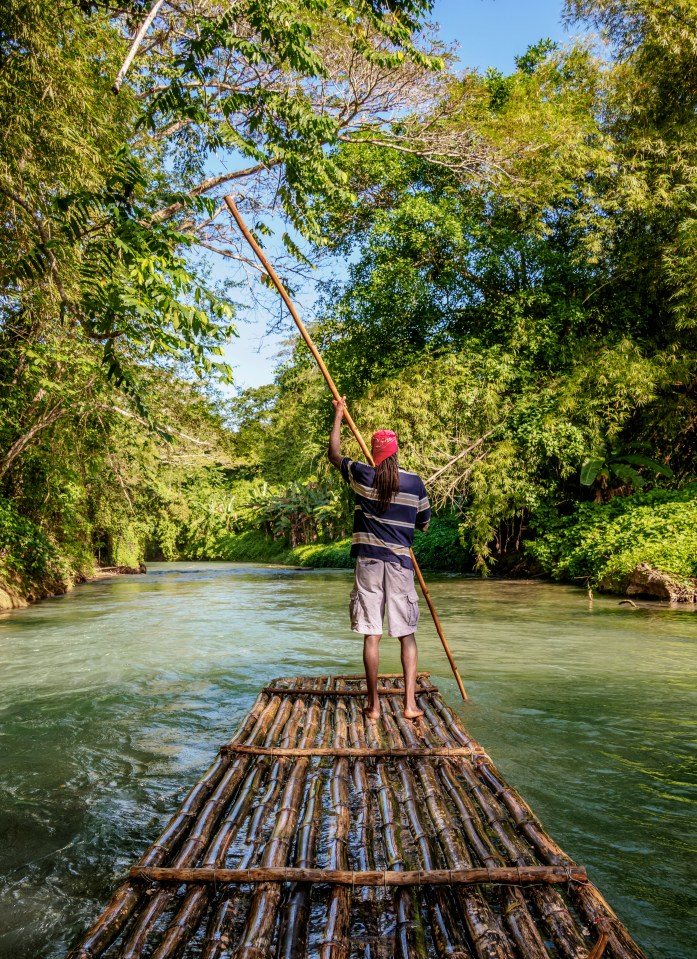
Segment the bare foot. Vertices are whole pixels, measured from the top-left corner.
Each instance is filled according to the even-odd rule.
[[[377,708],[366,706],[363,710],[364,715],[369,719],[373,720],[377,720],[380,715],[380,710],[379,705]]]
[[[405,708],[404,713],[405,718],[410,719],[418,719],[424,715],[424,711],[415,707],[413,708]]]

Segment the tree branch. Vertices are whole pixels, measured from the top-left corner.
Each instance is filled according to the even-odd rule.
[[[264,170],[269,170],[280,163],[280,160],[271,160],[267,163],[260,163],[247,168],[207,179],[189,191],[188,196],[194,198],[210,191],[221,185],[237,179],[241,179],[255,174]],[[178,201],[154,213],[150,222],[154,224],[168,219],[184,208],[185,204]]]
[[[112,93],[118,94],[127,72],[148,29],[155,18],[165,0],[156,0],[150,11],[143,21],[135,36],[128,53],[118,73],[112,86]]]
[[[497,427],[495,427],[484,434],[472,444],[458,454],[445,465],[425,480],[426,484],[434,481],[453,465],[475,449],[486,439],[492,435]]]

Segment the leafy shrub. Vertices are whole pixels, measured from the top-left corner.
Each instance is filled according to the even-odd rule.
[[[459,522],[453,514],[447,514],[443,516],[434,516],[425,536],[419,533],[415,534],[414,552],[420,567],[427,569],[453,571],[461,572],[470,569],[472,565],[472,558],[470,553],[464,549],[460,541]]]
[[[653,568],[676,576],[690,579],[697,577],[697,484],[691,484],[678,491],[656,490],[627,497],[617,497],[605,505],[582,503],[571,517],[548,519],[538,530],[538,537],[525,547],[556,580],[586,581],[590,585],[602,584],[619,589],[623,581],[639,563],[646,563]]]
[[[4,498],[0,497],[0,577],[8,577],[25,585],[48,579],[59,579],[65,573],[57,550],[49,538],[30,520],[19,514],[14,505]]]
[[[262,532],[255,530],[249,530],[238,534],[234,533],[223,534],[213,541],[208,541],[202,549],[190,549],[186,551],[183,558],[190,559],[219,560],[234,562],[286,563],[289,550],[280,542],[266,536]]]
[[[349,536],[330,544],[315,543],[297,547],[290,552],[290,561],[297,565],[327,568],[353,568],[354,561],[350,554],[351,541]]]

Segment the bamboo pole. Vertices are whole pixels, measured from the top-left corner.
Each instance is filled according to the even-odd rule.
[[[445,779],[451,789],[443,790],[442,779],[450,774],[449,763],[439,763],[436,767],[419,761],[415,767],[419,776],[427,810],[430,814],[440,844],[451,867],[472,867],[472,861],[469,851],[462,841],[462,835],[475,838],[473,849],[490,869],[492,864],[503,866],[503,861],[490,844],[486,832],[469,799],[458,786],[455,778]],[[550,959],[525,900],[518,888],[504,887],[501,892],[502,902],[502,918],[521,954],[528,959]],[[503,930],[490,907],[478,891],[470,894],[461,889],[457,894],[477,952],[483,949],[486,955],[496,955],[509,949]],[[412,723],[406,721],[396,704],[392,704],[400,730],[405,740],[412,743],[415,739]],[[459,822],[452,818],[444,798],[449,792],[461,817]],[[475,818],[479,823],[481,835],[471,825]]]
[[[400,796],[402,815],[413,838],[421,865],[425,871],[435,871],[443,861],[437,837],[432,836],[428,827],[428,814],[422,815],[422,797],[418,794],[412,766],[400,760],[397,764],[397,771],[401,785]],[[444,958],[470,959],[471,953],[467,945],[462,924],[453,904],[453,890],[451,885],[448,889],[427,889],[425,897],[430,917],[429,927],[437,955]],[[407,728],[402,736],[407,742],[416,734]],[[398,742],[402,737],[398,727],[394,736]]]
[[[330,747],[290,748],[259,746],[232,746],[222,745],[221,751],[227,753],[264,756],[325,757],[348,758],[382,758],[386,757],[429,758],[434,757],[443,758],[466,757],[471,759],[488,756],[483,750],[458,746],[435,747],[431,746],[380,748],[375,749],[367,747]]]
[[[403,870],[356,871],[345,869],[324,869],[283,866],[252,867],[239,869],[204,867],[135,867],[128,873],[132,878],[160,883],[182,883],[251,884],[281,884],[295,882],[324,883],[329,885],[352,886],[394,887],[498,884],[524,885],[545,883],[565,884],[571,881],[584,883],[589,881],[584,867],[535,866],[484,868],[480,867]],[[415,832],[420,842],[425,835],[422,828]],[[394,838],[390,838],[390,845],[394,846]],[[416,809],[416,799],[411,803]],[[391,861],[399,861],[396,855]]]
[[[315,697],[366,696],[368,689],[347,689],[342,692],[337,689],[317,691],[310,689],[284,689],[269,687],[264,687],[262,692],[267,692],[282,696],[292,696],[297,697],[304,696]],[[404,696],[404,688],[378,687],[378,694],[385,696]],[[419,687],[418,692],[422,694],[435,693],[439,691],[437,686],[430,685]]]
[[[374,811],[370,784],[365,761],[359,757],[351,766],[351,772],[354,802],[354,842],[349,849],[351,856],[352,867],[358,871],[375,871],[375,856],[373,848],[375,840]],[[366,940],[366,956],[373,955],[373,949],[378,950],[380,945],[379,926],[380,911],[375,890],[371,887],[360,886],[353,894],[355,922],[364,927]],[[354,698],[348,701],[349,715],[348,735],[351,746],[357,748],[366,742],[366,734],[363,710]]]
[[[285,763],[277,760],[270,768],[264,763],[266,779],[264,783],[264,794],[256,801],[254,814],[247,826],[247,842],[238,867],[242,869],[249,868],[256,858],[268,822],[274,814],[276,802],[284,782]],[[223,894],[207,926],[205,940],[201,953],[201,959],[218,959],[228,951],[229,941],[234,924],[242,904],[242,898],[232,889]],[[292,722],[284,726],[284,741],[288,742],[293,729],[297,730],[297,725]],[[265,741],[273,742],[276,729],[269,732]],[[286,717],[290,711],[290,703],[285,699]]]
[[[387,864],[393,867],[390,875],[397,877],[394,905],[396,924],[395,955],[401,959],[425,959],[428,955],[424,933],[424,925],[419,897],[399,885],[409,873],[406,866],[401,840],[401,831],[397,820],[395,798],[392,791],[386,764],[381,759],[376,766],[378,784],[377,793],[377,804],[379,812]]]
[[[305,956],[309,929],[310,904],[312,896],[312,884],[299,882],[295,884],[284,906],[279,936],[278,959],[298,959]],[[318,842],[321,810],[321,798],[325,777],[321,763],[309,775],[305,797],[305,805],[297,835],[294,862],[295,868],[312,868],[315,862]],[[323,742],[329,722],[330,712],[333,702],[325,698],[319,722],[319,737]],[[330,687],[333,683],[332,676],[316,680],[316,684]]]
[[[332,377],[299,315],[282,282],[246,225],[231,196],[226,194],[224,200],[240,230],[269,276],[287,307],[300,333],[318,365],[335,400],[342,399]],[[467,700],[467,694],[451,652],[434,606],[412,549],[411,556],[415,572],[438,634],[454,675],[463,700]],[[349,413],[345,410],[344,417],[368,462],[373,463],[370,451]]]
[[[398,768],[402,786],[405,814],[424,865],[432,869],[437,858],[443,858],[445,864],[454,869],[472,869],[472,861],[463,844],[455,824],[442,803],[432,764],[416,762],[413,768],[410,764],[399,762]],[[469,893],[457,887],[454,894],[476,955],[481,959],[514,959],[495,915],[478,890]],[[442,897],[430,903],[433,913],[433,926],[440,929],[447,945],[446,954],[466,948],[454,920],[454,913],[447,898]],[[416,733],[399,708],[399,704],[392,704],[400,738],[412,744],[416,739]],[[456,943],[463,942],[461,946],[449,941],[454,934]]]
[[[529,890],[529,895],[553,944],[564,959],[587,959],[588,945],[583,939],[562,895],[555,888],[547,887],[535,887]]]
[[[328,869],[336,871],[348,870],[348,844],[350,824],[349,793],[349,765],[346,757],[338,757],[334,763],[329,785],[329,797],[333,820],[329,830]],[[350,889],[336,885],[331,890],[319,953],[320,959],[349,959]],[[336,701],[334,712],[334,748],[345,747],[348,729],[346,701],[341,698]],[[341,686],[344,681],[338,681],[337,686]]]
[[[337,680],[356,680],[356,681],[365,679],[365,673],[360,674],[345,674],[334,677]],[[403,679],[403,673],[379,673],[377,679]],[[419,670],[417,674],[417,679],[430,677],[431,673],[428,671]]]
[[[212,889],[210,885],[196,885],[188,891],[158,946],[152,954],[152,959],[177,959],[186,947],[187,941],[196,931],[210,902]],[[226,853],[246,817],[264,771],[263,765],[257,764],[252,767],[249,775],[240,786],[236,800],[207,850],[201,867],[224,867]]]

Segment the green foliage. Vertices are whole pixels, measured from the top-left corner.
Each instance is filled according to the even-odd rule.
[[[278,540],[270,537],[257,530],[248,530],[240,533],[222,535],[207,548],[202,558],[234,562],[257,563],[267,563],[313,567],[336,568],[352,568],[354,562],[350,555],[350,538],[345,538],[332,543],[316,543],[301,545],[291,549]],[[186,558],[199,558],[195,552],[186,554]]]
[[[164,4],[117,98],[109,92],[142,9],[9,0],[0,13],[0,122],[2,126],[0,360],[0,469],[7,575],[47,575],[64,556],[67,572],[100,562],[133,564],[144,555],[345,565],[351,498],[325,456],[332,411],[323,382],[305,346],[297,343],[273,383],[224,402],[210,382],[230,377],[222,352],[234,330],[231,288],[213,289],[198,243],[239,263],[240,249],[214,194],[230,189],[255,212],[254,233],[263,241],[278,227],[284,254],[305,269],[321,248],[346,262],[343,279],[324,285],[312,332],[363,430],[392,427],[400,434],[401,464],[424,475],[439,513],[416,547],[424,567],[489,570],[519,551],[536,531],[530,554],[556,575],[618,582],[638,557],[687,576],[693,540],[684,532],[694,504],[674,490],[624,495],[660,481],[678,488],[694,480],[697,302],[695,17],[691,0],[670,7],[641,0],[573,0],[567,12],[608,32],[611,58],[603,62],[588,42],[561,51],[545,40],[518,56],[513,72],[451,75],[421,26],[432,5],[426,0],[245,0],[210,11]]]
[[[287,563],[322,568],[353,568],[354,560],[350,555],[350,536],[329,544],[314,543],[297,547],[288,554]]]
[[[18,581],[20,585],[27,586],[36,583],[59,581],[65,572],[59,551],[46,535],[33,523],[25,517],[19,514],[14,505],[0,496],[0,585],[3,581],[12,585]]]
[[[697,483],[678,491],[655,490],[628,497],[618,497],[604,505],[584,503],[569,517],[552,516],[539,521],[536,539],[527,544],[527,550],[556,579],[620,589],[627,576],[642,562],[651,567],[687,579],[697,578]]]
[[[458,572],[471,571],[471,553],[463,549],[460,539],[458,518],[451,514],[445,514],[433,517],[426,533],[422,534],[418,532],[415,534],[414,553],[421,568],[425,569]]]
[[[581,465],[580,481],[583,486],[590,486],[599,481],[603,490],[607,489],[608,482],[615,478],[626,488],[640,489],[650,480],[662,475],[671,479],[674,474],[670,468],[657,462],[644,453],[636,452],[636,450],[650,448],[649,444],[641,444],[631,444],[626,447],[618,446],[611,447],[603,444],[583,461]],[[647,470],[647,476],[638,471],[641,469]]]

